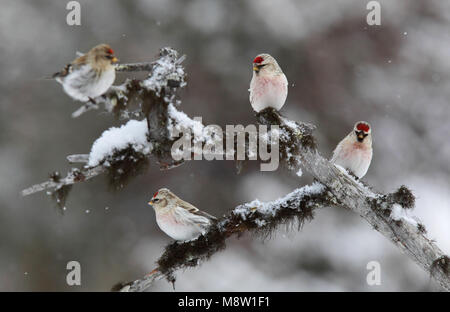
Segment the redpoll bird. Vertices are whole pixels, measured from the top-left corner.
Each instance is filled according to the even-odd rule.
[[[99,44],[93,48],[87,53],[77,58],[69,64],[61,71],[52,76],[60,83],[61,83],[65,92],[74,99],[85,102],[90,101],[94,102],[94,98],[99,96],[106,92],[113,83],[115,79],[115,69],[114,64],[119,61],[114,55],[114,51],[106,44]]]
[[[333,153],[333,156],[331,162],[344,168],[354,174],[357,178],[361,178],[366,174],[371,162],[372,156],[372,144],[371,127],[369,123],[362,121],[356,123],[352,132],[345,137],[337,146]]]
[[[165,187],[156,192],[149,204],[154,207],[157,223],[161,230],[174,239],[178,241],[189,241],[197,238],[200,234],[204,234],[211,225],[211,224],[217,220],[216,218],[198,209],[192,205],[182,200]]]
[[[277,110],[280,110],[284,104],[288,93],[288,82],[286,77],[275,59],[268,54],[259,54],[253,61],[253,74],[250,86],[250,102],[254,111],[259,112],[267,107],[271,107]]]

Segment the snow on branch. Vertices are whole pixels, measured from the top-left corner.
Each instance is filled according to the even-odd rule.
[[[180,269],[194,267],[207,260],[215,253],[225,249],[226,245],[225,241],[233,235],[240,236],[247,232],[251,232],[264,237],[270,236],[276,228],[283,224],[296,225],[300,229],[305,222],[313,219],[314,210],[318,208],[333,205],[333,198],[322,184],[317,183],[297,189],[281,198],[270,202],[261,202],[256,200],[238,206],[227,215],[219,219],[209,230],[206,234],[193,241],[185,242],[175,242],[167,246],[164,253],[157,262],[158,267],[141,280],[127,283],[119,283],[113,287],[113,290],[128,291],[145,291],[158,279],[165,278],[173,283],[175,282],[174,272]]]
[[[402,186],[395,192],[388,194],[378,194],[346,172],[341,170],[322,157],[319,153],[312,133],[314,126],[288,120],[272,109],[267,109],[255,115],[261,124],[280,126],[280,154],[287,164],[288,168],[297,173],[301,166],[312,175],[321,184],[315,184],[313,193],[300,189],[275,202],[263,204],[258,201],[242,205],[234,209],[230,215],[223,218],[204,235],[191,242],[170,244],[157,262],[158,266],[152,273],[143,279],[129,283],[116,285],[115,290],[130,291],[142,291],[150,287],[155,280],[165,277],[170,281],[174,282],[173,272],[180,268],[193,267],[206,260],[214,253],[225,248],[225,239],[236,233],[240,234],[248,230],[261,230],[265,234],[279,224],[277,217],[279,213],[289,212],[297,217],[301,224],[311,216],[312,208],[322,207],[334,205],[348,209],[358,214],[425,270],[446,290],[450,291],[450,260],[433,241],[426,237],[425,226],[406,212],[414,207],[415,197],[407,187]],[[291,202],[287,198],[297,198]]]
[[[110,186],[116,189],[122,188],[130,179],[146,170],[149,162],[152,157],[156,158],[162,170],[170,169],[181,165],[185,160],[173,160],[172,155],[172,147],[174,142],[179,139],[183,132],[191,132],[193,135],[191,139],[192,144],[205,143],[213,144],[221,138],[209,132],[205,126],[200,122],[191,118],[176,108],[179,103],[175,95],[177,88],[185,85],[184,80],[184,72],[180,68],[180,59],[174,50],[163,49],[161,61],[153,63],[154,72],[150,74],[148,78],[142,81],[133,80],[127,81],[122,87],[116,87],[108,93],[111,98],[116,98],[119,91],[121,100],[126,101],[132,98],[140,103],[140,115],[147,118],[140,120],[132,119],[120,127],[113,127],[103,132],[101,136],[93,143],[89,154],[76,154],[67,156],[68,162],[86,164],[81,168],[72,168],[65,178],[58,177],[57,182],[52,178],[45,182],[34,185],[22,191],[24,197],[47,189],[49,195],[59,192],[67,197],[71,185],[84,182],[100,174],[107,173]],[[65,202],[65,198],[59,197],[58,206]],[[72,175],[79,172],[82,178],[77,178]],[[244,153],[248,154],[248,146],[246,145]],[[238,140],[235,140],[235,148],[233,152],[237,152],[236,145]],[[154,73],[158,78],[152,78]],[[126,102],[120,107],[126,107]]]
[[[52,196],[58,206],[63,210],[65,210],[65,205],[67,197],[70,191],[73,184],[86,181],[91,179],[105,172],[105,168],[101,166],[95,166],[97,167],[88,168],[86,167],[81,169],[73,168],[67,173],[66,177],[62,178],[58,171],[53,172],[50,176],[49,180],[32,186],[22,191],[21,193],[24,197],[42,191],[47,190],[47,194]]]
[[[129,179],[142,172],[148,167],[150,156],[155,156],[163,169],[171,168],[181,163],[171,160],[170,147],[176,138],[171,138],[168,127],[170,115],[166,112],[169,105],[174,106],[180,103],[175,96],[178,89],[185,86],[185,77],[184,70],[181,64],[185,56],[178,57],[178,52],[170,48],[163,48],[157,61],[150,63],[124,64],[118,66],[118,71],[150,70],[149,75],[143,80],[127,80],[120,86],[113,86],[101,98],[107,110],[123,118],[135,118],[121,127],[108,129],[94,143],[89,154],[79,154],[67,156],[70,163],[85,163],[83,168],[72,168],[64,179],[59,173],[51,176],[49,180],[32,186],[22,191],[23,196],[46,190],[54,197],[62,208],[71,186],[77,183],[83,182],[104,173],[108,173],[110,185],[116,188],[122,188]],[[130,108],[134,104],[138,109],[130,112]],[[134,120],[141,116],[141,121]],[[98,97],[96,101],[100,102]]]
[[[433,277],[445,290],[450,291],[450,258],[444,254],[432,240],[426,237],[426,233],[424,225],[400,210],[413,208],[415,204],[415,197],[407,187],[402,186],[395,192],[387,195],[375,193],[371,189],[355,179],[350,175],[342,171],[320,155],[317,149],[312,136],[304,132],[301,125],[295,124],[271,110],[267,110],[257,115],[259,122],[264,124],[272,123],[278,119],[282,129],[288,133],[285,140],[293,140],[289,143],[295,151],[288,155],[290,169],[296,172],[301,166],[318,181],[323,184],[334,197],[339,206],[350,210],[356,213],[366,220],[372,227],[394,243],[400,249]]]
[[[88,159],[87,166],[92,167],[98,166],[101,162],[104,166],[108,166],[109,160],[116,161],[111,157],[118,152],[116,151],[124,150],[131,147],[135,152],[144,154],[145,155],[150,153],[152,149],[151,145],[147,140],[148,129],[146,120],[139,121],[135,120],[131,120],[119,128],[111,128],[103,133],[100,138],[97,139],[92,146]]]

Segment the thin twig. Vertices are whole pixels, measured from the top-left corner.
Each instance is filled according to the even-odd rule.
[[[141,63],[136,63],[120,64],[116,65],[116,71],[119,72],[129,72],[144,71],[148,71],[148,72],[152,71],[154,64],[154,62],[139,62]]]
[[[99,166],[88,168],[84,168],[80,170],[73,170],[67,174],[67,176],[63,178],[56,181],[52,179],[32,186],[26,189],[21,192],[22,196],[27,196],[39,192],[50,189],[58,189],[64,186],[72,185],[76,183],[83,182],[91,179],[105,172],[106,170],[103,166],[99,165]]]

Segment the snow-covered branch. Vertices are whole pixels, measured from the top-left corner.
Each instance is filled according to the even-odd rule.
[[[59,173],[55,176],[51,176],[49,180],[32,186],[22,191],[23,196],[46,190],[51,196],[63,190],[66,198],[71,185],[85,181],[103,173],[108,173],[110,184],[116,188],[121,188],[127,181],[147,168],[151,156],[155,157],[163,169],[171,168],[181,163],[172,160],[170,156],[170,147],[176,138],[172,138],[168,126],[171,117],[168,113],[168,107],[177,105],[176,91],[180,88],[185,86],[185,74],[181,63],[185,56],[179,57],[177,52],[170,48],[162,48],[159,59],[151,63],[123,64],[118,66],[118,70],[124,71],[141,70],[150,70],[149,74],[144,80],[129,79],[119,86],[112,86],[106,94],[96,99],[97,104],[87,104],[79,109],[77,114],[98,107],[98,103],[104,103],[107,111],[113,113],[122,118],[141,117],[141,121],[133,119],[121,127],[108,129],[93,144],[89,154],[80,154],[67,156],[70,163],[85,163],[84,167],[71,169],[66,177],[61,177]],[[137,106],[135,111],[130,110],[132,106]],[[58,204],[64,202],[60,200]]]
[[[373,226],[373,228],[390,240],[426,271],[446,290],[450,291],[450,260],[433,241],[426,237],[425,226],[407,212],[414,207],[415,197],[408,188],[402,186],[396,191],[386,195],[376,193],[362,183],[356,180],[344,170],[333,165],[319,154],[312,134],[313,126],[288,120],[275,111],[269,109],[257,114],[257,119],[261,124],[272,125],[279,125],[281,130],[280,141],[280,155],[290,170],[297,172],[303,168],[314,176],[318,183],[313,186],[299,189],[281,199],[265,204],[256,201],[236,207],[230,215],[223,218],[203,236],[192,242],[170,244],[158,261],[158,266],[150,276],[115,288],[130,291],[144,291],[156,280],[164,276],[170,281],[174,281],[173,272],[178,269],[196,266],[203,260],[207,260],[211,255],[225,247],[225,239],[236,233],[240,234],[249,230],[258,230],[265,234],[278,225],[278,213],[283,214],[287,212],[290,219],[295,216],[301,223],[312,216],[312,208],[324,207],[333,205],[348,209],[358,214]]]
[[[281,198],[270,202],[261,202],[257,200],[237,206],[227,215],[219,219],[209,230],[206,234],[193,241],[180,243],[175,242],[167,246],[164,253],[158,260],[156,269],[142,279],[133,282],[115,285],[112,290],[131,291],[146,291],[155,281],[164,277],[171,282],[175,282],[174,271],[181,269],[194,267],[207,260],[215,253],[225,249],[227,239],[234,235],[239,236],[247,232],[252,232],[267,237],[279,226],[284,224],[295,225],[300,229],[306,221],[312,220],[315,209],[334,205],[333,198],[323,185],[317,183],[297,189]]]
[[[404,186],[400,187],[396,192],[388,195],[378,194],[332,164],[320,155],[315,146],[313,137],[303,132],[301,127],[282,117],[276,112],[267,110],[257,116],[260,122],[264,124],[272,123],[278,119],[286,132],[285,139],[295,151],[290,153],[287,160],[294,171],[302,167],[311,174],[333,194],[339,206],[351,210],[361,216],[379,232],[391,241],[426,271],[446,290],[450,292],[450,258],[443,253],[433,241],[426,237],[425,226],[407,214],[406,209],[413,209],[415,202],[415,198],[411,191]]]
[[[25,196],[51,189],[54,189],[54,191],[58,191],[66,186],[70,186],[76,183],[83,182],[91,179],[103,173],[106,170],[101,166],[98,166],[90,168],[84,168],[80,169],[76,168],[72,168],[63,179],[57,170],[50,175],[50,179],[49,180],[32,186],[22,191],[22,195]]]

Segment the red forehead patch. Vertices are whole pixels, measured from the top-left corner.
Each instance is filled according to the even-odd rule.
[[[114,54],[114,51],[110,48],[108,51],[109,54]]]
[[[356,130],[367,132],[369,132],[370,128],[368,124],[364,123],[359,123],[356,128],[358,129]]]
[[[255,63],[259,64],[265,60],[260,56],[257,56],[253,61],[253,63]]]
[[[154,199],[158,194],[160,192],[156,192],[153,196]]]

